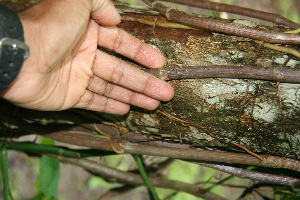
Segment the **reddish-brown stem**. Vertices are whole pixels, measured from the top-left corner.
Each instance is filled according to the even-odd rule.
[[[282,82],[300,83],[300,69],[294,69],[283,67],[269,67],[247,66],[223,65],[211,65],[209,66],[189,66],[181,67],[177,66],[171,67],[167,67],[160,69],[145,69],[145,71],[154,75],[164,80],[186,79],[207,78],[238,78],[253,79],[268,80]]]
[[[300,28],[300,24],[296,23],[285,18],[278,14],[260,11],[258,10],[248,8],[232,5],[207,1],[195,0],[162,0],[164,1],[176,3],[189,6],[195,7],[212,10],[237,14],[239,15],[246,16],[272,22],[278,25],[283,25],[288,27],[292,29],[296,29]]]
[[[182,145],[174,147],[168,147],[168,145],[173,145],[166,142],[158,142],[136,143],[124,142],[123,145],[124,151],[125,153],[157,156],[186,159],[194,160],[213,161],[218,162],[235,163],[260,166],[276,168],[284,168],[294,170],[300,172],[299,161],[287,158],[283,158],[274,156],[261,156],[264,158],[264,162],[251,155],[242,153],[222,152],[206,150],[183,148],[187,146]],[[95,149],[105,150],[112,151],[109,139],[95,138],[96,137],[68,133],[64,132],[55,132],[44,136],[51,138],[58,141],[81,146],[89,147]]]
[[[262,172],[235,167],[226,165],[214,164],[208,163],[194,162],[194,163],[222,171],[233,175],[238,177],[245,178],[249,179],[266,183],[276,184],[287,185],[294,187],[298,184],[300,183],[300,179],[291,177],[273,174],[270,174]]]
[[[191,26],[203,28],[214,31],[239,36],[246,37],[267,42],[271,43],[290,44],[300,44],[300,35],[296,34],[292,34],[272,31],[270,30],[258,29],[250,27],[237,25],[235,24],[220,20],[216,20],[206,17],[199,17],[192,15],[186,13],[166,6],[156,1],[150,0],[142,0],[147,4],[151,6],[157,10],[169,20],[179,23],[185,24]]]

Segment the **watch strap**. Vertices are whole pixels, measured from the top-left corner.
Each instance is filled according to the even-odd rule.
[[[6,89],[14,80],[17,76],[23,63],[24,59],[28,56],[29,52],[29,48],[24,42],[24,38],[23,27],[21,22],[17,13],[11,10],[7,7],[0,3],[0,92]]]

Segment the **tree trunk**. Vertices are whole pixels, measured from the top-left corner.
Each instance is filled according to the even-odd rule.
[[[234,144],[239,144],[256,153],[280,156],[298,159],[300,150],[299,143],[300,137],[299,133],[300,127],[299,123],[300,117],[300,85],[293,83],[283,83],[272,81],[248,79],[218,78],[204,78],[200,79],[169,80],[174,87],[176,92],[174,99],[169,102],[162,103],[158,111],[147,111],[135,108],[125,117],[118,117],[122,124],[132,131],[145,134],[158,139],[210,148],[233,150],[243,150]],[[122,22],[119,26],[130,33],[157,48],[166,56],[168,71],[179,67],[183,68],[187,66],[228,65],[252,65],[264,67],[300,68],[299,58],[282,52],[269,49],[261,46],[250,39],[217,33],[206,30],[176,27],[174,23],[169,23],[155,11],[148,8],[133,6],[132,10],[123,4],[115,3],[122,16]],[[248,23],[245,21],[234,21],[238,23]],[[290,48],[299,49],[295,46],[289,45]]]
[[[169,82],[174,86],[176,93],[174,99],[169,102],[164,102],[157,111],[147,111],[133,106],[131,112],[124,116],[101,114],[103,118],[119,123],[133,132],[147,135],[151,139],[176,143],[179,145],[186,144],[198,147],[231,151],[240,151],[244,152],[278,156],[299,159],[300,147],[299,143],[300,97],[300,85],[296,83],[281,83],[273,81],[250,79],[226,78],[207,78],[173,80],[165,74],[180,71],[174,76],[181,76],[182,69],[198,68],[209,74],[214,68],[206,68],[202,66],[213,66],[218,67],[234,65],[239,67],[229,73],[240,72],[244,66],[273,67],[276,79],[282,79],[281,74],[275,70],[292,68],[299,69],[300,65],[299,58],[280,51],[272,50],[255,43],[252,39],[234,36],[183,26],[169,22],[156,11],[142,6],[131,6],[127,4],[114,2],[122,16],[122,22],[119,26],[145,42],[159,49],[165,56],[167,60],[165,71],[155,72],[161,79],[170,78]],[[252,25],[250,21],[236,20],[232,23]],[[244,73],[243,77],[251,77],[252,73],[256,73],[256,67],[252,72]],[[35,116],[35,111],[27,111],[22,114]],[[283,45],[293,49],[300,49],[295,45]],[[50,115],[45,113],[43,118]],[[62,111],[59,116],[64,116]],[[8,117],[3,114],[2,118]]]

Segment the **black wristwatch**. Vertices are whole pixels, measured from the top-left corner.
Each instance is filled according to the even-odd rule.
[[[29,53],[29,47],[25,44],[24,40],[24,36],[23,27],[21,22],[16,12],[12,11],[7,7],[0,3],[0,92],[4,91],[14,80],[18,74],[22,65],[24,60],[28,57]]]

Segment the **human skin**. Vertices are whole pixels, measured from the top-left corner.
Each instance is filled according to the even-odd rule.
[[[163,55],[159,52],[116,26],[120,22],[120,18],[111,1],[107,0],[46,0],[19,14],[24,30],[26,44],[30,46],[30,55],[24,62],[19,74],[9,88],[2,93],[2,97],[15,104],[27,108],[41,110],[64,110],[70,108],[80,108],[116,114],[124,114],[128,112],[132,104],[149,110],[157,108],[161,101],[169,101],[174,95],[174,91],[171,85],[117,58],[107,54],[97,49],[97,45],[114,51],[139,63],[146,67],[153,68],[163,67],[165,62]]]

